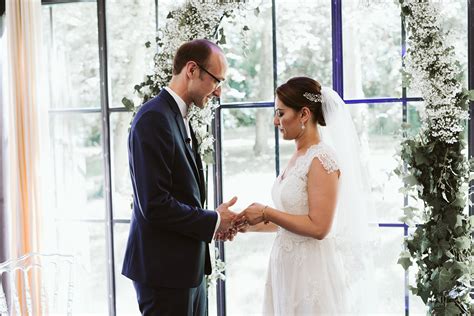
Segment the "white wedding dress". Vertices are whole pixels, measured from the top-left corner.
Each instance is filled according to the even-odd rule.
[[[279,227],[270,257],[264,299],[263,315],[293,316],[310,315],[348,315],[351,310],[350,304],[351,296],[345,273],[341,254],[338,250],[338,242],[331,232],[322,240],[316,239],[295,234]],[[307,176],[312,160],[318,158],[328,173],[339,170],[337,159],[333,150],[323,142],[310,147],[305,154],[297,159],[294,165],[285,171],[284,178],[280,176],[276,179],[272,189],[272,196],[275,208],[296,215],[308,215]],[[333,227],[338,224],[334,222]]]

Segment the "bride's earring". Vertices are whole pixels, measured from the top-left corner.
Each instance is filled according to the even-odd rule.
[[[305,127],[304,123],[301,123],[301,129],[304,130],[305,128]]]

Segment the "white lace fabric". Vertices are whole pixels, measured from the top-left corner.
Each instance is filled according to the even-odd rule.
[[[342,259],[337,250],[337,244],[335,238],[330,236],[320,240],[295,234],[280,227],[271,252],[265,291],[263,315],[330,315],[339,314],[350,310],[348,300],[350,294],[347,286],[343,269]],[[318,159],[328,173],[339,170],[336,156],[330,147],[323,143],[319,143],[310,147],[305,154],[297,159],[294,166],[287,170],[284,178],[278,177],[273,185],[272,194],[273,201],[276,208],[295,215],[304,215],[309,213],[307,189],[307,178],[309,169],[313,160]]]

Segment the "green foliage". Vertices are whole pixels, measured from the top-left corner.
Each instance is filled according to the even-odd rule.
[[[458,314],[462,314],[468,307],[468,294],[473,273],[469,268],[472,257],[472,242],[471,235],[473,227],[473,220],[465,215],[464,210],[466,203],[466,182],[468,181],[469,167],[461,152],[464,146],[463,141],[450,145],[429,137],[425,133],[412,138],[408,138],[403,141],[401,155],[406,167],[403,178],[405,186],[415,191],[424,204],[423,217],[424,222],[418,226],[413,234],[405,240],[407,250],[402,253],[398,262],[406,269],[414,262],[420,268],[416,278],[417,286],[414,294],[420,296],[434,314],[444,315],[444,311],[441,306],[447,307],[449,302],[456,303],[449,308],[458,308]],[[416,208],[412,207],[405,207],[405,222],[415,216]],[[465,295],[451,298],[453,288],[458,293],[465,291]]]
[[[406,270],[413,263],[417,264],[416,287],[411,288],[414,295],[419,295],[428,308],[429,315],[469,315],[472,308],[469,292],[474,274],[473,267],[473,247],[472,236],[474,219],[465,214],[470,166],[463,152],[465,147],[464,132],[459,132],[454,143],[445,142],[438,137],[434,137],[431,129],[432,125],[427,124],[416,136],[406,136],[401,145],[401,156],[403,163],[396,172],[403,177],[406,192],[413,193],[415,197],[423,202],[423,207],[420,211],[413,207],[405,207],[405,223],[413,223],[416,216],[421,217],[421,224],[417,226],[413,234],[405,239],[406,250],[401,253],[398,263]],[[453,100],[452,108],[466,109],[470,94],[466,91],[461,91]],[[408,17],[414,12],[413,1],[401,0],[402,13]],[[436,81],[437,72],[436,61],[428,71],[430,83]],[[437,45],[431,36],[424,38],[420,45]],[[431,109],[435,106],[427,102],[426,107]],[[431,32],[440,32],[434,26]],[[445,53],[451,53],[451,46]],[[415,42],[421,39],[411,38]],[[453,117],[453,123],[458,123]]]

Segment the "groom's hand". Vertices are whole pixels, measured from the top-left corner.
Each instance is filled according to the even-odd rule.
[[[217,240],[224,241],[232,241],[237,233],[237,232],[234,228],[230,228],[230,229],[224,232],[220,232],[216,233],[215,239]]]
[[[228,230],[224,232],[220,232],[216,233],[215,238],[216,240],[227,241],[232,241],[238,233],[244,233],[248,231],[250,226],[247,222],[246,220],[239,222],[237,222],[234,220],[231,225],[231,226]]]
[[[237,197],[234,196],[230,201],[223,203],[217,208],[217,212],[219,212],[220,216],[220,224],[217,230],[217,234],[222,233],[224,233],[228,232],[232,225],[232,222],[236,216],[237,215],[228,208],[232,206],[237,202]]]

